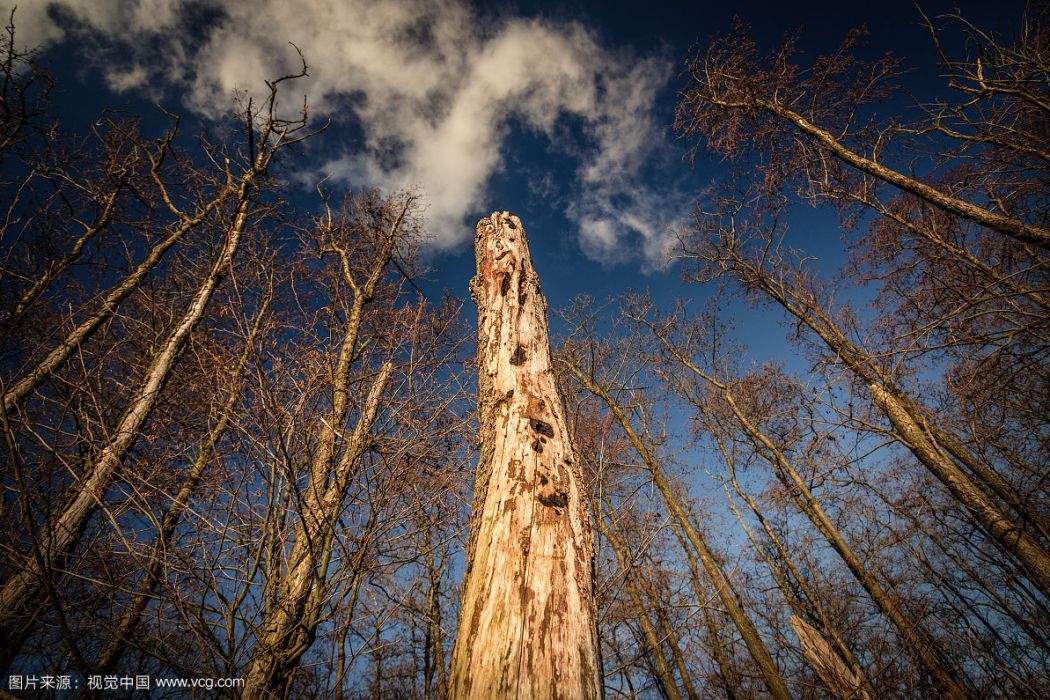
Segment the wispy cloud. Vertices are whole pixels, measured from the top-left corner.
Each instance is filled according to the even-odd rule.
[[[666,156],[668,143],[653,112],[656,98],[672,75],[668,59],[606,48],[592,31],[577,23],[483,16],[459,0],[314,0],[295,2],[281,0],[52,0],[18,8],[17,19],[20,41],[42,45],[63,40],[67,33],[92,37],[95,46],[120,52],[120,62],[99,61],[108,85],[117,90],[141,90],[166,85],[182,89],[187,106],[204,116],[216,116],[230,107],[232,94],[256,91],[262,80],[295,69],[298,59],[289,41],[302,49],[310,66],[310,79],[302,85],[313,114],[355,123],[364,137],[343,153],[328,154],[317,167],[317,175],[392,188],[416,186],[426,193],[435,245],[446,249],[461,244],[471,236],[470,218],[499,204],[485,201],[487,183],[501,167],[511,120],[546,136],[554,146],[579,159],[566,216],[578,226],[581,249],[591,258],[612,263],[642,254],[648,266],[661,262],[669,226],[685,201],[671,189],[646,185],[645,170]],[[566,116],[583,125],[581,130],[558,128]]]

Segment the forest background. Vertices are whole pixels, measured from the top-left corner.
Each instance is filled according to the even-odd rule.
[[[496,207],[522,216],[552,318],[554,357],[598,537],[596,587],[605,692],[611,696],[1036,696],[1047,681],[1050,516],[1047,510],[1047,160],[1050,156],[1047,15],[1042,7],[778,7],[685,7],[477,6],[451,2],[246,4],[130,1],[21,3],[4,43],[0,361],[4,405],[0,664],[13,673],[103,675],[244,677],[254,694],[439,697],[454,640],[477,443],[475,324],[470,297],[473,222]]]

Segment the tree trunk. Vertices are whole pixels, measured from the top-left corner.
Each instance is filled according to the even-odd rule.
[[[766,563],[793,613],[792,619],[798,618],[808,626],[807,617],[819,622],[830,638],[831,649],[849,670],[850,677],[856,679],[862,691],[870,698],[877,697],[874,689],[868,681],[858,660],[831,618],[821,600],[798,568],[789,552],[754,500],[742,489],[736,477],[735,469],[730,465],[731,480],[736,493],[747,503],[783,562],[783,567],[767,554],[733,502],[727,490],[727,499],[742,528],[758,554]],[[789,581],[789,575],[801,594],[796,594]],[[729,455],[717,437],[728,464]]]
[[[651,602],[662,633],[662,638],[670,649],[686,697],[692,700],[698,700],[699,696],[692,681],[692,677],[687,660],[682,652],[682,646],[675,625],[668,616],[668,605],[667,600],[649,579],[639,573],[638,582],[641,589]]]
[[[957,441],[938,428],[920,408],[875,362],[872,356],[850,341],[841,329],[808,291],[791,285],[759,268],[732,251],[733,274],[743,282],[761,290],[815,333],[859,379],[868,384],[874,403],[887,418],[904,446],[945,485],[951,494],[966,507],[1002,551],[1016,558],[1043,594],[1050,593],[1050,554],[1040,541],[1025,529],[1024,523],[1032,523],[1037,530],[1047,530],[1045,520],[1016,493],[1011,491],[991,469],[977,469],[974,473],[980,483],[997,495],[1022,516],[1024,522],[1015,521],[960,467],[959,462],[972,470],[979,467],[978,460]]]
[[[3,394],[3,408],[9,414],[15,411],[21,402],[53,373],[63,366],[70,356],[107,321],[112,318],[123,301],[139,288],[149,273],[160,264],[168,250],[185,237],[188,233],[204,223],[214,211],[233,197],[237,197],[237,212],[247,211],[248,197],[254,186],[256,180],[270,162],[270,151],[264,157],[260,156],[243,176],[237,186],[227,186],[223,190],[192,216],[184,216],[168,235],[152,246],[144,259],[136,266],[134,270],[106,293],[100,306],[65,336],[46,356],[14,382]],[[23,312],[20,307],[16,307],[16,314]],[[29,304],[31,297],[24,300],[23,304]]]
[[[686,509],[663,474],[656,456],[635,430],[623,408],[609,393],[607,389],[582,372],[580,368],[570,364],[568,368],[580,381],[584,388],[603,400],[617,420],[628,439],[644,462],[657,488],[660,492],[670,517],[677,522],[695,551],[712,582],[727,613],[733,621],[761,674],[771,697],[781,700],[790,700],[791,694],[777,667],[769,650],[737,596],[730,582],[703,532],[696,527]]]
[[[774,467],[775,474],[788,491],[799,508],[825,538],[878,606],[894,625],[917,664],[927,670],[945,698],[968,698],[972,695],[954,671],[941,661],[932,642],[912,623],[890,594],[867,568],[825,511],[804,480],[784,454],[740,409],[729,386],[723,385],[723,396],[758,453]]]
[[[162,520],[156,539],[144,568],[144,573],[135,594],[122,613],[116,627],[92,668],[103,676],[114,672],[129,644],[133,633],[144,611],[154,597],[165,575],[166,557],[172,545],[176,530],[205,471],[232,420],[234,411],[242,396],[243,380],[272,297],[267,293],[256,315],[233,373],[233,382],[228,395],[223,403],[216,421],[200,449],[192,467]],[[88,688],[87,697],[96,695]]]
[[[428,618],[426,622],[428,629],[428,643],[426,651],[429,659],[426,670],[424,696],[429,699],[444,697],[446,692],[446,675],[444,637],[442,626],[441,585],[442,572],[436,561],[430,534],[428,529],[426,537],[426,548],[424,556],[428,589]]]
[[[850,149],[831,133],[806,119],[802,115],[779,104],[763,100],[755,100],[757,106],[792,123],[801,131],[829,150],[834,156],[850,166],[875,177],[923,200],[945,211],[1006,235],[1022,243],[1050,249],[1050,230],[1007,216],[1002,215],[945,192],[883,165]]]
[[[593,536],[583,486],[551,365],[545,302],[532,266],[524,230],[519,219],[505,211],[480,220],[476,232],[477,275],[472,282],[472,295],[479,308],[478,364],[479,368],[480,457],[476,477],[458,634],[451,663],[450,694],[451,698],[597,698],[601,696],[600,662],[593,595]]]
[[[204,314],[213,293],[230,269],[249,215],[248,199],[245,195],[227,234],[223,249],[196,291],[189,305],[170,336],[153,357],[141,385],[122,416],[113,436],[90,466],[84,479],[70,489],[69,499],[63,510],[52,520],[48,529],[25,560],[0,587],[0,645],[3,659],[13,658],[15,644],[21,640],[7,632],[20,624],[19,620],[38,599],[54,575],[53,568],[76,547],[89,521],[103,502],[104,497],[125,457],[138,439],[140,430],[149,417],[176,362],[183,350],[188,337]]]
[[[681,700],[682,696],[678,689],[671,666],[664,652],[665,638],[661,637],[650,618],[638,584],[641,578],[632,557],[625,544],[616,531],[611,506],[609,506],[606,516],[609,520],[608,526],[600,513],[595,519],[601,532],[605,537],[613,551],[624,578],[624,585],[629,595],[630,601],[649,649],[649,656],[655,667],[656,679],[660,686],[663,696],[670,700]],[[600,503],[594,510],[600,510]]]
[[[329,597],[328,570],[332,560],[340,516],[348,490],[372,441],[372,428],[381,410],[383,395],[394,368],[390,359],[382,364],[361,406],[353,429],[346,428],[350,412],[351,372],[362,350],[361,329],[366,321],[366,307],[374,302],[384,273],[390,263],[399,240],[408,235],[409,223],[416,199],[412,194],[383,200],[367,195],[352,202],[358,217],[332,226],[331,219],[320,229],[322,254],[332,255],[351,294],[341,337],[333,339],[334,370],[329,384],[332,400],[326,415],[318,413],[316,422],[317,446],[308,465],[309,481],[303,491],[288,560],[279,576],[271,575],[266,582],[268,603],[241,695],[245,698],[286,697],[301,659],[313,644]],[[362,271],[354,272],[355,250],[349,247],[344,235],[371,237],[375,247]]]
[[[313,644],[325,602],[325,585],[340,513],[346,492],[371,439],[371,430],[381,407],[381,400],[394,366],[388,361],[381,366],[365,400],[352,433],[348,436],[344,454],[331,469],[331,479],[321,483],[313,479],[306,490],[301,520],[296,528],[288,567],[279,584],[279,600],[265,613],[263,629],[253,654],[242,693],[243,698],[268,698],[287,697],[293,675],[302,657]]]
[[[712,616],[704,594],[699,565],[695,552],[689,544],[681,526],[676,519],[671,518],[670,522],[673,531],[686,557],[697,605],[701,612],[711,649],[711,656],[718,667],[721,690],[728,700],[737,700],[736,688],[738,684],[737,673],[721,642],[719,628]]]
[[[835,698],[842,700],[873,700],[873,696],[865,689],[863,677],[850,669],[828,641],[814,628],[798,616],[793,615],[790,619],[790,623],[797,635],[807,661],[815,671]]]

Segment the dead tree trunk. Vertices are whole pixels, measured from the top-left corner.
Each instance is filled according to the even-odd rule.
[[[814,628],[798,616],[792,615],[789,622],[797,635],[807,661],[824,683],[828,690],[839,700],[872,700],[872,695],[866,690],[864,678],[855,670],[850,670],[842,658],[829,642]]]
[[[507,211],[480,220],[476,230],[477,277],[472,281],[472,295],[479,308],[479,402],[481,453],[477,469],[458,635],[451,663],[450,696],[456,698],[545,697],[554,698],[597,698],[601,696],[600,663],[592,585],[593,538],[586,500],[581,494],[582,482],[551,365],[545,301],[539,289],[521,222]]]

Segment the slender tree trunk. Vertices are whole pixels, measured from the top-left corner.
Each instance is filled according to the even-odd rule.
[[[944,696],[948,698],[968,698],[972,695],[953,670],[941,662],[931,642],[915,627],[874,575],[867,569],[801,477],[784,454],[740,409],[728,385],[722,385],[723,395],[737,420],[758,452],[774,466],[774,471],[802,511],[839,555],[858,581],[894,625],[915,661],[928,672]]]
[[[135,594],[122,613],[109,641],[92,667],[93,671],[101,675],[113,672],[127,648],[130,637],[138,623],[144,610],[155,594],[164,574],[165,558],[173,540],[176,528],[188,506],[190,497],[196,489],[213,457],[216,448],[225,434],[236,406],[241,397],[241,389],[245,372],[254,349],[254,345],[270,302],[270,296],[266,295],[258,311],[233,374],[233,383],[216,421],[200,449],[190,472],[186,477],[162,520],[156,539],[144,569],[143,577]]]
[[[352,572],[350,581],[346,587],[341,611],[344,624],[336,637],[337,651],[337,660],[334,681],[334,697],[340,700],[346,697],[344,683],[348,669],[346,657],[349,636],[354,630],[353,621],[360,592],[361,584],[365,574],[364,561],[369,552],[378,519],[378,511],[374,510],[369,516],[368,524],[357,542],[357,549],[350,567]]]
[[[777,103],[756,99],[757,106],[793,124],[801,131],[823,146],[844,163],[920,198],[941,209],[1022,242],[1050,250],[1050,230],[1000,214],[944,192],[923,182],[887,167],[850,149],[831,133],[806,119],[800,114]]]
[[[46,587],[43,579],[52,577],[55,565],[75,548],[87,523],[102,503],[106,492],[127,453],[137,440],[140,430],[150,415],[189,335],[203,316],[213,293],[231,266],[247,221],[249,210],[246,191],[226,237],[222,251],[199,286],[190,303],[174,330],[152,359],[143,381],[124,413],[111,439],[99,453],[82,481],[75,486],[64,508],[52,522],[23,564],[0,587],[0,638],[4,645],[3,657],[9,657],[14,650],[6,648],[12,638],[9,631],[35,602]]]
[[[703,602],[706,598],[703,594],[704,589],[695,552],[689,544],[681,527],[677,520],[672,518],[670,522],[688,563],[692,582],[697,604],[700,608],[711,647],[711,654],[718,668],[722,689],[728,700],[736,700],[736,690],[738,685],[737,674],[723,647],[718,627],[715,623],[708,606]]]
[[[602,693],[593,586],[593,534],[582,481],[552,369],[545,302],[531,263],[525,232],[518,218],[505,211],[480,220],[476,234],[477,275],[472,283],[472,295],[479,307],[478,368],[481,453],[477,470],[458,633],[451,664],[450,693],[451,698],[599,698]]]
[[[834,654],[849,672],[850,677],[856,680],[858,686],[869,699],[877,697],[859,662],[831,619],[820,600],[813,592],[776,534],[750,498],[744,494],[734,479],[735,488],[750,505],[784,563],[793,580],[800,590],[804,599],[800,598],[791,587],[787,573],[764,551],[734,504],[730,500],[730,506],[755,549],[766,563],[793,613],[793,619],[798,618],[803,624],[808,625],[807,617],[819,622],[830,637],[828,652]]]
[[[242,177],[239,183],[226,187],[192,216],[183,216],[166,237],[151,247],[146,256],[129,275],[106,293],[100,306],[68,333],[47,355],[15,381],[3,394],[4,410],[10,413],[35,389],[41,385],[51,374],[61,368],[72,353],[114,315],[121,303],[136,290],[147,276],[163,259],[167,251],[182,239],[192,230],[204,223],[213,212],[231,198],[236,197],[238,202],[237,212],[246,211],[248,195],[259,175],[269,163],[270,152],[260,157]]]
[[[341,459],[332,471],[331,479],[315,483],[312,479],[304,498],[304,511],[296,529],[288,568],[279,585],[279,595],[275,605],[266,612],[263,630],[258,641],[241,696],[247,698],[278,698],[286,696],[294,671],[303,655],[313,643],[324,603],[324,588],[338,518],[347,488],[367,447],[373,424],[378,414],[382,397],[393,368],[388,361],[381,368],[373,383]]]
[[[729,264],[740,281],[759,288],[815,333],[871,390],[874,402],[893,426],[901,443],[944,484],[953,496],[964,505],[1000,548],[1017,559],[1044,594],[1050,593],[1050,552],[1021,524],[1004,512],[979,484],[1001,498],[1024,519],[1041,532],[1049,529],[1045,520],[991,470],[982,467],[977,459],[958,442],[943,431],[875,364],[870,355],[850,341],[838,326],[806,291],[797,289],[767,272],[756,267],[733,250]],[[979,482],[973,480],[960,464],[972,470]],[[678,358],[688,366],[692,365],[688,358]]]
[[[668,618],[666,602],[659,594],[653,583],[640,574],[637,579],[642,592],[650,599],[659,625],[662,632],[662,638],[670,649],[672,653],[677,671],[686,696],[692,700],[698,700],[699,696],[692,681],[692,676],[682,650],[679,636],[672,621]]]
[[[704,534],[694,526],[690,516],[665,478],[656,457],[634,429],[622,406],[614,400],[605,388],[586,375],[577,367],[570,364],[569,369],[581,382],[585,388],[605,402],[648,469],[657,488],[660,492],[671,517],[677,520],[688,540],[695,550],[728,613],[761,673],[770,695],[779,700],[790,700],[791,694],[779,672],[768,648],[735,594]]]
[[[611,521],[612,513],[607,511],[606,517],[596,517],[596,522],[612,549],[624,577],[624,584],[630,598],[634,611],[649,649],[649,656],[655,667],[656,675],[664,696],[670,700],[681,700],[681,695],[676,684],[674,674],[664,652],[664,641],[653,624],[646,609],[639,585],[639,577],[631,555]],[[600,506],[593,509],[599,512]]]
[[[708,416],[708,426],[714,436],[729,470],[732,485],[735,491],[748,505],[782,560],[787,572],[761,547],[750,527],[748,527],[729,494],[727,486],[727,499],[742,528],[758,554],[765,561],[792,611],[806,624],[806,616],[819,622],[824,630],[831,638],[832,650],[837,654],[850,670],[851,677],[856,679],[869,698],[877,696],[857,658],[838,630],[819,597],[796,566],[793,558],[755,501],[743,489],[738,481],[732,457],[722,438],[716,431],[716,427]],[[788,579],[788,574],[802,593],[801,599],[793,590]]]
[[[88,243],[102,230],[106,228],[111,221],[118,197],[121,193],[125,184],[123,177],[119,184],[113,187],[105,198],[100,211],[92,224],[88,225],[65,256],[48,264],[46,268],[21,294],[0,323],[0,344],[25,320],[36,301],[41,297],[52,283],[74,264],[78,261]]]
[[[682,651],[679,636],[667,614],[667,602],[665,597],[661,596],[655,584],[640,572],[638,568],[633,565],[634,559],[625,541],[620,537],[621,544],[625,547],[625,553],[631,560],[633,573],[640,592],[649,599],[653,611],[662,634],[661,640],[671,651],[685,695],[692,700],[697,700],[699,696],[693,684],[691,674]],[[611,519],[612,515],[611,505],[606,499],[605,504],[609,507],[609,529],[615,532],[619,531],[616,525]]]
[[[1020,524],[1002,512],[955,463],[948,455],[960,447],[953,442],[937,441],[939,431],[930,429],[921,417],[917,418],[909,400],[891,386],[873,381],[869,386],[875,403],[881,408],[899,434],[902,441],[923,464],[942,481],[952,494],[971,510],[977,520],[1006,552],[1012,553],[1026,568],[1032,580],[1044,594],[1050,595],[1050,552]]]
[[[442,573],[435,560],[429,529],[426,539],[426,551],[424,555],[428,588],[428,617],[427,621],[429,642],[427,651],[430,661],[428,665],[425,681],[425,698],[441,698],[445,696],[446,688],[446,674],[444,638],[442,627],[441,588]]]
[[[266,580],[268,604],[241,695],[247,699],[285,697],[300,660],[312,645],[323,616],[327,593],[326,583],[341,509],[348,489],[371,440],[371,430],[380,410],[382,397],[394,366],[388,361],[382,365],[360,409],[355,426],[348,436],[342,433],[350,412],[350,373],[361,348],[359,335],[364,319],[365,307],[373,301],[415,201],[415,196],[383,203],[380,219],[366,224],[374,228],[366,233],[376,238],[376,246],[366,268],[367,279],[359,279],[351,260],[353,254],[337,236],[326,237],[322,251],[337,257],[343,280],[353,295],[339,342],[331,383],[332,403],[327,415],[319,415],[316,426],[319,443],[308,467],[309,481],[301,498],[302,506],[284,574]],[[367,198],[357,205],[363,208],[373,206]],[[337,446],[342,445],[342,455],[337,458]]]

